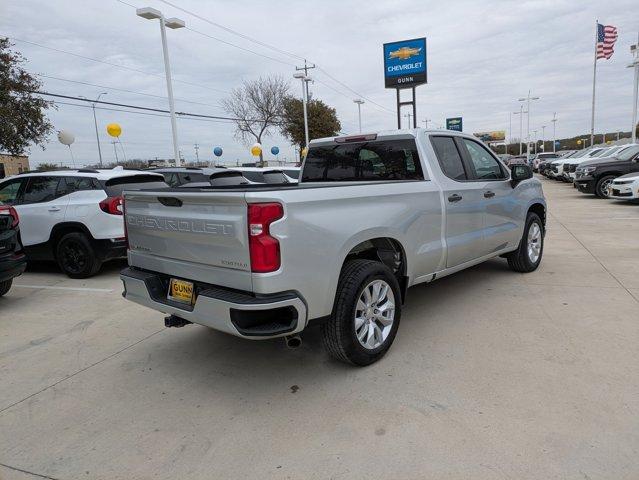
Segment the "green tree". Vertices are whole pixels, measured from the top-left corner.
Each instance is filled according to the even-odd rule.
[[[307,105],[307,111],[309,131],[309,139],[319,138],[338,135],[341,129],[341,124],[334,108],[330,107],[320,100],[310,100]],[[284,101],[284,108],[281,125],[281,133],[293,143],[302,149],[305,145],[305,138],[303,108],[302,100],[294,97],[287,97]]]
[[[36,96],[33,92],[38,91],[42,83],[21,67],[25,60],[20,53],[12,51],[12,45],[7,38],[0,38],[0,119],[0,151],[5,151],[15,155],[23,154],[30,144],[36,144],[42,146],[53,128],[43,112],[52,106],[52,102],[44,100]]]

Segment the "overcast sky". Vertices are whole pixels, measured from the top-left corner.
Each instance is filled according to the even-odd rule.
[[[558,112],[557,137],[585,134],[589,132],[595,20],[618,27],[619,37],[612,60],[598,62],[596,131],[630,130],[633,80],[629,47],[638,40],[639,12],[636,0],[582,1],[541,0],[537,1],[431,1],[397,0],[390,2],[335,0],[316,1],[170,0],[175,5],[228,28],[313,62],[322,68],[313,70],[312,95],[336,108],[345,133],[357,132],[356,91],[368,100],[362,107],[363,127],[366,131],[396,128],[395,91],[384,89],[382,43],[427,36],[428,84],[417,88],[418,120],[431,119],[431,126],[443,125],[446,117],[463,116],[465,131],[509,129],[509,113],[520,110],[517,99],[527,95],[529,89],[540,98],[531,109],[531,130],[547,125],[546,138],[552,137],[552,112]],[[93,98],[103,91],[109,92],[102,100],[164,109],[168,108],[158,22],[136,17],[134,8],[115,0],[0,0],[0,35],[12,37],[16,48],[28,59],[27,70],[41,75],[46,92]],[[269,49],[157,0],[125,0],[135,7],[151,6],[185,21],[189,29],[167,30],[177,110],[214,115],[225,115],[219,103],[242,80],[277,74],[291,80],[291,92],[301,96],[301,82],[292,79],[295,64],[302,65],[301,59]],[[121,139],[128,158],[167,158],[173,156],[169,118],[97,109],[104,160],[116,159],[104,126],[112,121],[122,125]],[[234,138],[234,125],[229,123],[178,119],[179,145],[186,160],[195,160],[194,143],[200,144],[200,159],[211,160],[213,147],[222,146],[224,162],[251,161],[249,149]],[[57,130],[69,130],[77,137],[72,147],[77,164],[96,163],[98,157],[91,109],[61,104],[48,115]],[[52,136],[44,151],[37,147],[31,148],[32,167],[40,162],[70,162],[69,151]],[[280,159],[294,160],[294,149],[277,133],[262,142],[267,151],[274,145],[281,147]],[[130,68],[119,68],[33,45],[27,41]],[[512,137],[519,137],[519,116],[512,115]],[[259,56],[200,34],[202,33],[270,57]]]

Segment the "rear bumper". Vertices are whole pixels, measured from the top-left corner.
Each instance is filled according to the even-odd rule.
[[[21,253],[19,254],[13,254],[2,256],[0,256],[0,282],[12,279],[22,274],[26,268],[26,256]]]
[[[168,281],[170,276],[154,272],[129,267],[122,270],[120,277],[124,285],[123,295],[126,299],[164,313],[177,316],[186,320],[237,336],[249,339],[267,339],[299,333],[307,326],[307,307],[300,295],[295,292],[284,292],[275,294],[259,295],[195,282],[196,298],[194,305],[188,306],[167,299]]]

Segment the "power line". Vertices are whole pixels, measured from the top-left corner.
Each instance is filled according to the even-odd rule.
[[[137,69],[132,67],[129,67],[115,63],[97,59],[90,57],[52,47],[34,42],[21,39],[14,37],[7,37],[14,41],[20,42],[36,46],[53,51],[66,54],[77,57],[82,59],[104,64],[115,67],[131,71],[164,79],[164,75]],[[173,81],[188,85],[202,88],[221,93],[228,94],[229,92],[199,84],[173,79]]]
[[[259,45],[300,60],[306,61],[307,59],[298,55],[284,50],[241,33],[218,23],[210,20],[200,15],[181,7],[167,0],[157,0],[176,9],[201,20],[223,30],[255,43]],[[329,78],[359,97],[364,99],[368,102],[394,115],[396,112],[380,104],[356,91],[343,82],[332,75],[324,68],[318,66],[318,69]],[[237,48],[262,56],[265,56],[258,53],[230,43],[224,42]],[[266,56],[265,57],[294,67],[294,65]],[[121,0],[116,0],[123,4],[133,6]],[[211,36],[215,40],[220,40]]]
[[[39,91],[33,91],[31,93],[58,98],[69,99],[95,104],[101,104],[105,105],[129,108],[146,111],[161,113],[170,113],[169,110],[119,103],[103,101],[104,100],[97,101],[81,97],[65,95]],[[239,121],[246,122],[260,122],[264,120],[256,119],[242,119],[231,117],[201,114],[186,112],[174,112],[178,115],[185,117],[202,118],[220,120],[235,122]],[[282,122],[273,122],[277,124]]]
[[[190,15],[214,26],[234,35],[235,35],[264,47],[285,55],[301,60],[305,60],[303,57],[276,47],[234,30],[218,23],[212,21],[202,16],[181,7],[173,3],[166,0],[157,0],[176,9]]]
[[[152,94],[125,89],[108,86],[81,81],[68,79],[63,78],[44,74],[36,74],[37,76],[61,81],[79,84],[96,87],[109,90],[116,91],[151,97],[161,99],[166,99],[169,98],[165,96]],[[181,102],[212,107],[219,108],[218,106],[211,104],[187,100],[185,99],[176,98],[174,99]]]

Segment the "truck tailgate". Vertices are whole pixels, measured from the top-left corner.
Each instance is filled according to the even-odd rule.
[[[178,277],[207,283],[250,291],[251,287],[250,255],[248,246],[247,209],[244,192],[177,192],[173,190],[165,192],[125,192],[125,219],[129,244],[129,264],[133,266]]]

